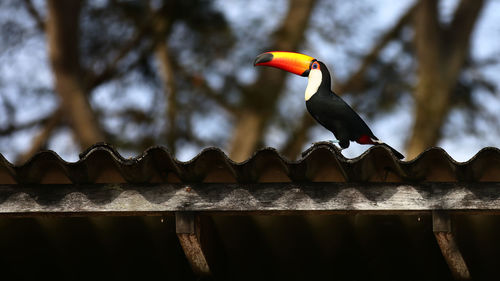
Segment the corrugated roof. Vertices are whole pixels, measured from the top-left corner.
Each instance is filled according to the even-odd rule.
[[[232,162],[219,148],[207,148],[188,162],[177,161],[164,147],[152,147],[136,158],[125,159],[109,144],[97,144],[84,151],[77,162],[65,162],[55,152],[45,151],[37,154],[24,164],[17,166],[0,157],[0,213],[3,217],[5,245],[8,268],[16,276],[20,273],[17,264],[39,265],[42,273],[48,272],[44,261],[57,261],[61,268],[84,269],[94,274],[105,259],[118,262],[105,267],[124,271],[126,277],[159,271],[166,272],[168,277],[181,280],[194,280],[175,234],[175,222],[172,214],[187,211],[211,217],[214,221],[215,235],[222,243],[219,249],[227,258],[227,279],[254,280],[260,278],[295,280],[335,278],[340,279],[390,279],[452,280],[432,231],[434,211],[451,211],[456,225],[458,241],[473,275],[478,279],[494,274],[498,262],[494,258],[498,251],[498,218],[488,214],[498,214],[500,182],[500,149],[484,148],[467,162],[455,162],[442,148],[431,148],[412,161],[399,161],[385,147],[373,147],[357,158],[347,160],[331,143],[316,143],[296,161],[289,161],[272,148],[260,149],[249,159],[241,163]],[[145,218],[47,218],[45,214],[66,214],[70,213],[86,216],[94,214],[156,215],[167,216],[165,220]],[[388,210],[405,216],[370,216],[371,212]],[[469,216],[455,211],[486,211],[480,216]],[[43,246],[43,260],[39,260],[34,244]],[[37,220],[24,218],[13,220],[8,215],[37,216]],[[91,238],[85,244],[75,237]],[[150,258],[136,262],[142,255]],[[69,246],[72,251],[63,251]],[[452,182],[439,184],[433,182]]]
[[[380,146],[372,147],[359,157],[351,159],[345,158],[334,145],[327,142],[320,142],[315,144],[303,153],[302,158],[296,161],[289,161],[272,148],[258,150],[250,159],[240,163],[235,163],[219,148],[206,148],[191,160],[186,162],[177,161],[165,147],[151,147],[135,158],[124,158],[110,144],[97,144],[84,151],[77,162],[66,162],[53,151],[40,151],[24,164],[17,166],[0,157],[0,184],[89,183],[181,183],[217,182],[230,183],[278,182],[453,182],[500,182],[500,152],[498,148],[488,147],[481,150],[467,162],[458,162],[453,159],[442,148],[430,148],[411,161],[401,161],[395,158],[388,149]]]

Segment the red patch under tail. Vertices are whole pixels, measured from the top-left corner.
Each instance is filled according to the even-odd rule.
[[[373,142],[371,137],[367,135],[362,135],[361,138],[360,136],[356,142],[360,144],[375,144],[375,142]]]

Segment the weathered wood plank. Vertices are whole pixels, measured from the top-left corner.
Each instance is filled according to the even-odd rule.
[[[452,233],[451,220],[450,216],[446,212],[440,211],[433,211],[433,231],[444,258],[448,265],[453,276],[457,280],[471,280],[471,276],[467,266],[463,257],[459,249],[454,236]]]
[[[266,183],[244,184],[201,184],[111,184],[67,185],[0,185],[0,215],[50,213],[56,214],[99,213],[128,213],[132,215],[137,212],[158,213],[183,211],[240,212],[270,212],[274,213],[292,211],[335,211],[396,212],[441,210],[460,211],[500,211],[500,183],[415,183],[409,184],[387,183]]]

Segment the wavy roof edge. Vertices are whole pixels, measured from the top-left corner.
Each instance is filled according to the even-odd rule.
[[[429,148],[412,161],[401,161],[394,156],[389,149],[382,146],[373,146],[361,155],[351,159],[344,157],[336,146],[328,142],[319,142],[304,151],[300,159],[292,161],[283,156],[275,148],[264,148],[257,151],[247,160],[237,163],[230,159],[221,149],[213,147],[206,148],[190,160],[183,162],[176,159],[165,147],[157,146],[148,148],[141,154],[132,158],[124,158],[112,145],[104,143],[95,144],[81,153],[78,162],[66,162],[54,151],[40,151],[22,165],[14,165],[0,155],[0,184],[11,183],[91,183],[134,182],[138,183],[155,182],[288,182],[312,181],[331,182],[377,181],[381,182],[426,181],[470,181],[489,181],[500,182],[500,149],[492,147],[483,148],[473,157],[465,162],[457,162],[442,148]]]
[[[218,153],[227,161],[235,165],[243,165],[253,160],[261,154],[268,153],[274,154],[287,164],[297,164],[302,162],[318,149],[321,148],[328,150],[339,160],[343,162],[355,163],[371,156],[378,151],[383,151],[396,161],[402,163],[413,163],[418,162],[432,154],[437,154],[454,164],[460,165],[464,165],[474,161],[486,153],[492,153],[500,155],[500,149],[495,147],[485,147],[481,149],[473,156],[469,160],[461,162],[456,160],[451,156],[442,147],[431,147],[422,152],[414,159],[407,161],[398,159],[386,148],[382,146],[371,146],[359,156],[352,158],[348,158],[341,154],[341,151],[333,144],[329,142],[316,142],[302,153],[300,158],[296,160],[290,160],[286,157],[280,154],[277,149],[271,147],[267,147],[259,149],[255,152],[248,159],[241,162],[235,162],[221,149],[217,147],[210,147],[204,148],[190,160],[182,161],[175,158],[165,146],[152,146],[148,148],[140,154],[134,157],[124,158],[112,144],[104,143],[97,143],[89,147],[79,154],[79,160],[74,162],[66,161],[55,152],[51,150],[40,151],[36,153],[24,163],[16,165],[7,160],[1,153],[0,156],[0,163],[7,164],[12,167],[19,167],[28,165],[42,156],[49,155],[64,164],[76,164],[85,161],[94,153],[105,151],[113,158],[117,161],[126,164],[140,161],[154,150],[160,150],[170,157],[170,159],[178,164],[182,164],[186,165],[195,162],[205,154],[210,153]]]

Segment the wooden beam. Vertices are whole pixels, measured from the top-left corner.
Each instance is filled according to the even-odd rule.
[[[163,215],[167,212],[177,212],[182,211],[240,213],[246,212],[261,213],[337,212],[398,213],[404,214],[409,212],[424,213],[436,210],[447,210],[451,211],[500,213],[500,183],[341,183],[329,182],[327,183],[270,183],[234,184],[213,183],[179,184],[94,184],[80,185],[68,184],[22,185],[18,184],[0,185],[0,215],[6,216],[21,215],[27,216],[81,214],[93,214],[136,215],[140,213]]]
[[[200,218],[193,213],[189,212],[178,212],[175,214],[176,222],[176,232],[180,243],[184,251],[186,257],[194,273],[198,276],[210,276],[212,273],[208,261],[206,253],[204,252],[201,240],[200,223]]]
[[[433,211],[433,231],[435,236],[444,258],[448,265],[454,278],[457,280],[471,280],[470,273],[463,257],[459,249],[454,236],[452,233],[451,219],[449,214],[445,212],[441,211]]]

